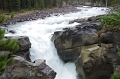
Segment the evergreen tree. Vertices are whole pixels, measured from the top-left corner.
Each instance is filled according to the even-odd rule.
[[[26,7],[25,0],[20,0],[21,6],[20,4],[21,9],[25,9]],[[34,0],[32,0],[32,1],[33,1]]]
[[[45,8],[51,8],[52,6],[52,1],[54,0],[44,0]]]
[[[64,0],[61,0],[60,3],[60,7],[62,7],[63,1]]]
[[[6,9],[11,12],[12,10],[12,2],[14,1],[10,0],[6,0],[5,5]]]
[[[31,0],[26,0],[26,5],[28,9],[31,9]]]
[[[13,0],[12,7],[13,10],[16,11],[20,10],[20,3],[21,5],[20,0]]]
[[[57,6],[57,0],[53,0],[52,6]]]
[[[46,7],[44,5],[44,0],[40,0],[40,8],[44,9],[42,8]]]
[[[17,50],[18,50],[19,46],[16,40],[13,40],[9,38],[7,39],[3,39],[4,37],[5,30],[0,29],[0,50],[6,50],[13,51],[13,52]]]
[[[8,54],[3,54],[5,55],[1,55],[0,58],[0,75],[4,73],[6,70],[6,66],[12,63],[13,61],[13,57],[10,57],[9,59]]]
[[[13,51],[13,52],[19,49],[19,45],[18,45],[17,41],[10,39],[10,38],[6,40],[2,39],[4,38],[5,30],[0,29],[0,50],[6,50]],[[3,74],[5,72],[6,68],[6,66],[13,62],[13,58],[11,56],[9,59],[8,54],[3,54],[5,55],[1,55],[0,58],[0,74]]]

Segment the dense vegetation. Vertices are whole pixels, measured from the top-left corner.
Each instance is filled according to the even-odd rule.
[[[76,1],[80,1],[78,0],[0,0],[0,8],[1,10],[14,11],[19,11],[21,9],[40,9],[49,8],[53,7],[60,6],[63,2],[64,1],[68,3],[69,2]]]
[[[13,11],[18,11],[22,9],[41,9],[48,8],[57,7],[61,7],[64,1],[66,4],[84,4],[86,2],[90,2],[94,3],[101,4],[101,3],[105,5],[106,4],[106,0],[0,0],[0,10],[4,10],[12,12]],[[108,5],[114,5],[118,2],[120,2],[119,0],[107,0]]]
[[[98,3],[102,4],[101,3],[105,5],[106,5],[106,1],[107,2],[107,6],[115,6],[117,4],[118,0],[92,0],[93,3],[97,3],[100,4]]]
[[[109,16],[108,15],[104,16],[100,19],[101,24],[102,23],[106,30],[120,30],[120,10],[116,11],[118,12],[111,12]]]
[[[19,45],[18,45],[17,41],[10,39],[10,38],[5,40],[4,38],[5,30],[0,29],[0,50],[5,50],[9,51],[14,52],[19,49]],[[8,55],[9,54],[5,54],[1,55],[0,53],[0,75],[5,72],[6,68],[6,66],[12,63],[13,62],[13,58]]]

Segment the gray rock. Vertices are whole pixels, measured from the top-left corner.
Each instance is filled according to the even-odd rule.
[[[4,38],[7,38],[5,39],[9,38],[13,39],[17,41],[19,45],[19,49],[15,52],[14,53],[10,52],[13,54],[24,57],[26,60],[30,61],[30,57],[29,54],[30,56],[30,51],[29,50],[31,47],[31,43],[29,39],[29,37],[25,36],[8,36]]]
[[[47,64],[46,66],[45,60],[41,60],[41,59],[35,61],[35,63],[29,62],[27,61],[23,58],[19,56],[15,56],[17,57],[14,57],[14,62],[10,65],[6,68],[8,68],[5,74],[1,75],[0,78],[1,79],[54,79],[56,75],[56,71],[55,73]]]
[[[110,31],[103,33],[100,35],[101,41],[101,42],[106,43],[116,43],[114,44],[120,43],[120,32],[111,32],[113,31],[109,32]]]
[[[113,66],[110,62],[112,62],[108,59],[110,58],[106,59],[105,54],[106,56],[106,47],[105,49],[104,45],[100,47],[97,45],[90,45],[88,46],[83,46],[81,50],[81,56],[77,59],[75,65],[76,63],[76,69],[80,76],[81,75],[82,75],[84,79],[109,79],[111,76],[111,75],[113,72],[114,71]],[[82,69],[83,67],[83,71]],[[84,77],[85,74],[85,78]]]
[[[75,61],[78,57],[80,54],[81,48],[79,47],[77,47],[75,48],[63,50],[58,51],[58,54],[62,60],[66,62],[71,61]]]
[[[63,61],[69,61],[73,60],[72,61],[76,60],[79,56],[80,54],[80,50],[81,46],[94,44],[97,43],[98,43],[98,34],[97,36],[96,31],[95,29],[85,28],[81,29],[75,28],[69,28],[63,31],[58,31],[54,33],[53,37],[55,46],[58,52],[58,54]]]
[[[21,48],[17,51],[21,51],[26,50],[30,48],[31,48],[31,44],[29,38],[30,37],[24,36],[14,36],[10,38],[13,39],[17,40],[20,47]]]

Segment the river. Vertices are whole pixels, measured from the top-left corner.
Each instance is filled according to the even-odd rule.
[[[78,25],[78,23],[69,24],[69,21],[72,20],[80,18],[86,18],[92,16],[101,15],[106,14],[106,10],[108,10],[104,7],[77,7],[77,8],[82,10],[80,12],[65,14],[66,15],[54,16],[48,17],[44,19],[40,19],[32,21],[28,21],[19,23],[13,25],[9,25],[8,30],[14,30],[18,33],[14,34],[9,33],[5,35],[14,36],[24,36],[24,35],[29,37],[32,44],[30,51],[30,55],[31,61],[33,61],[39,59],[45,59],[47,64],[56,72],[57,72],[56,78],[54,79],[77,79],[77,73],[75,69],[75,64],[72,62],[66,63],[62,62],[62,61],[57,54],[56,48],[54,46],[53,42],[51,40],[52,35],[55,31],[60,30],[65,27],[72,27],[76,25]]]

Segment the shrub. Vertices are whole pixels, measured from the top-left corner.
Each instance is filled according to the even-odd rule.
[[[117,49],[117,55],[120,56],[120,48],[118,46]]]
[[[15,13],[13,11],[10,15],[10,18],[14,18]]]
[[[110,79],[119,79],[119,78],[118,74],[112,74]]]
[[[5,14],[0,14],[0,24],[4,22],[5,18]]]
[[[120,10],[119,10],[115,13],[116,12],[111,12],[109,16],[107,15],[100,18],[100,21],[103,25],[104,27],[105,25],[105,29],[110,30],[111,29],[120,30]]]

